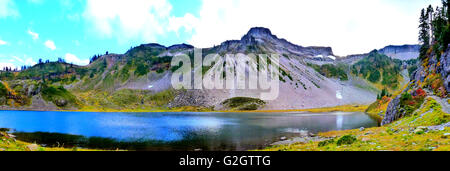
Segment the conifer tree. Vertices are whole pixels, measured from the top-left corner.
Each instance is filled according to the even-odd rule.
[[[426,14],[425,9],[422,9],[421,11],[419,29],[419,41],[422,45],[421,49],[420,50],[420,58],[423,59],[426,55],[426,53],[427,49],[428,51],[430,38],[428,33],[429,33],[428,15]]]

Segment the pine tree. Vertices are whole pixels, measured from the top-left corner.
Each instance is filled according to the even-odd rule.
[[[442,12],[445,16],[447,20],[447,23],[450,24],[450,20],[449,22],[450,16],[450,10],[449,12],[450,4],[448,1],[449,0],[442,0],[442,6],[443,4],[442,11]]]
[[[430,38],[428,33],[429,33],[428,15],[425,13],[425,9],[422,9],[421,11],[419,29],[419,41],[422,45],[421,49],[420,50],[420,58],[423,59],[424,59],[426,55],[426,51],[428,50],[429,46]]]
[[[446,34],[445,31],[444,31],[447,24],[447,22],[445,18],[444,9],[444,8],[437,7],[435,12],[434,15],[434,20],[432,21],[433,29],[434,41],[435,39],[437,43],[435,44],[433,48],[435,52],[435,54],[438,54],[438,58],[440,57],[440,53],[442,49],[443,51],[447,45],[446,45],[444,41],[445,39],[445,35],[442,34]]]

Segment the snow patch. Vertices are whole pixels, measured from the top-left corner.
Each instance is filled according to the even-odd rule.
[[[340,100],[344,99],[343,98],[342,94],[340,90],[336,91],[336,98]]]

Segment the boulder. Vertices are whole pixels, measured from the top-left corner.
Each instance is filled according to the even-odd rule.
[[[60,106],[58,107],[63,107],[67,105],[68,103],[66,100],[62,99],[58,100],[56,100],[55,105]]]
[[[417,134],[422,134],[425,132],[423,131],[425,130],[421,129],[418,128],[414,130],[414,133]]]
[[[417,129],[421,129],[425,131],[429,130],[427,129],[429,128],[424,126],[420,126],[418,127],[417,128]]]
[[[26,146],[29,151],[37,151],[39,147],[37,144],[31,144]]]

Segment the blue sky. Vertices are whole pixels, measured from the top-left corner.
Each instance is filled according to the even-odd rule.
[[[0,67],[7,66],[17,67],[35,64],[39,58],[54,60],[60,57],[77,64],[86,64],[89,58],[95,54],[102,54],[108,51],[112,53],[124,53],[132,46],[156,42],[167,46],[179,43],[189,43],[199,47],[208,47],[219,44],[227,39],[238,39],[252,27],[261,26],[270,28],[273,33],[294,43],[305,46],[331,46],[337,55],[344,55],[356,53],[362,53],[391,44],[412,44],[417,43],[417,22],[420,9],[429,4],[438,5],[441,0],[370,0],[366,1],[354,0],[344,0],[340,1],[328,0],[304,1],[298,0],[194,0],[36,0],[0,0]]]
[[[166,45],[186,42],[188,34],[178,33],[173,31],[165,33],[155,39],[151,39],[147,42],[146,39],[142,39],[138,36],[121,40],[121,37],[111,36],[99,36],[91,21],[87,19],[89,16],[84,16],[86,9],[87,1],[79,0],[24,0],[10,1],[0,0],[0,5],[6,5],[11,10],[9,14],[0,14],[0,51],[0,65],[5,66],[12,66],[31,65],[36,63],[39,58],[45,59],[56,60],[58,57],[67,58],[68,61],[80,64],[86,64],[87,60],[95,54],[103,54],[107,51],[115,53],[125,53],[131,46],[135,46],[145,43],[156,42]],[[201,2],[191,3],[184,1],[177,3],[171,3],[178,0],[170,0],[172,11],[170,15],[176,17],[183,16],[187,13],[198,14]]]

